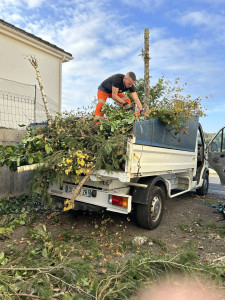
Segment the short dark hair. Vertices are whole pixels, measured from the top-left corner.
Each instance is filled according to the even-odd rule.
[[[126,75],[130,77],[133,81],[136,81],[136,76],[134,72],[128,72]]]

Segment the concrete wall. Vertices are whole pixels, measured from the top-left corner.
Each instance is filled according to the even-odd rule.
[[[5,166],[0,168],[0,199],[8,197],[17,196],[28,192],[27,186],[32,176],[32,171],[24,172],[23,173],[11,172],[7,166]],[[0,144],[5,145],[15,145],[20,142],[25,135],[26,134],[26,130],[7,129],[0,129]]]

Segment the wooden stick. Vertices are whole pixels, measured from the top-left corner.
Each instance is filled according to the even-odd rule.
[[[225,260],[225,256],[221,256],[223,257],[220,257],[216,259],[213,260],[213,262],[218,261]]]
[[[36,72],[37,78],[41,92],[42,96],[42,99],[44,103],[46,113],[48,121],[50,121],[51,117],[49,111],[49,109],[47,101],[46,96],[42,82],[41,76],[40,73],[38,66],[38,62],[36,58],[31,56],[27,58],[29,59],[27,60],[29,60],[31,64],[34,68]]]
[[[42,299],[38,296],[37,296],[29,294],[0,294],[0,297],[5,296],[3,297],[7,296],[11,296],[22,297],[26,297],[31,298]]]
[[[39,167],[43,165],[42,163],[38,163],[36,164],[21,166],[17,167],[17,172],[20,173],[25,171],[29,171],[38,169]]]
[[[77,187],[74,192],[70,201],[72,201],[72,202],[76,200],[76,198],[78,195],[82,187],[85,183],[90,177],[97,169],[97,168],[95,165],[90,171],[79,183]]]
[[[145,116],[148,116],[149,114],[149,110],[150,92],[150,86],[149,67],[149,59],[150,61],[149,52],[149,28],[146,28],[144,34],[144,47],[145,45],[144,52],[144,108]]]

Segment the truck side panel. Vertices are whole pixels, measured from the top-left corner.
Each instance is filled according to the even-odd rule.
[[[131,143],[129,149],[129,158],[127,169],[130,178],[138,177],[142,177],[154,175],[166,174],[173,173],[182,172],[188,169],[196,169],[196,152],[183,151],[179,150],[148,146],[140,145]]]

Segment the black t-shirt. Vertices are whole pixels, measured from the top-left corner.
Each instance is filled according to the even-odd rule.
[[[112,93],[112,87],[120,88],[119,89],[118,93],[121,93],[130,90],[131,94],[133,92],[135,92],[135,88],[133,84],[130,88],[126,88],[123,82],[123,78],[126,76],[122,74],[116,74],[114,75],[113,75],[103,81],[98,88],[99,90],[107,93],[110,94]]]

